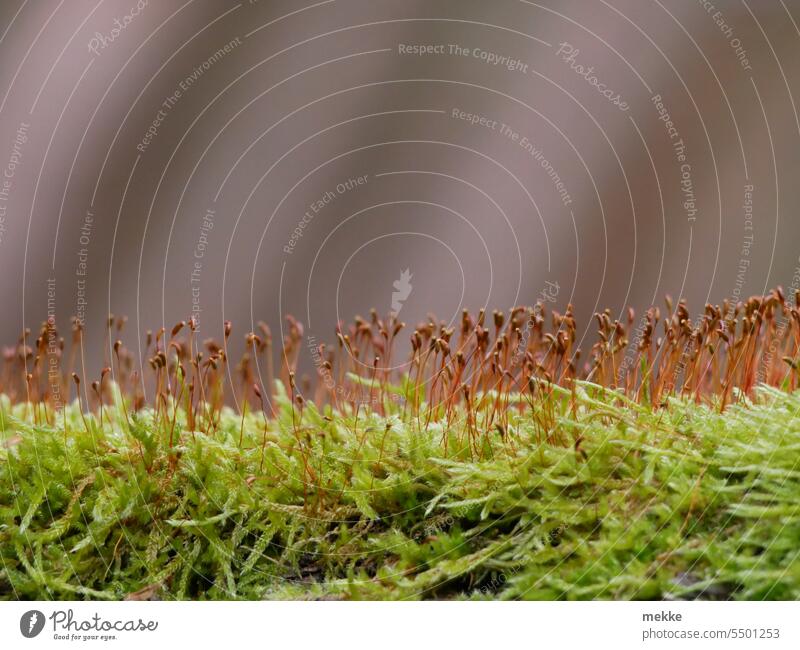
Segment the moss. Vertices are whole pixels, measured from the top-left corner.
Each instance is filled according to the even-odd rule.
[[[96,414],[82,416],[75,403],[48,424],[33,424],[32,407],[0,398],[0,596],[9,599],[127,598],[191,599],[394,599],[439,598],[477,599],[800,598],[800,467],[799,395],[763,387],[750,405],[734,405],[724,411],[677,398],[657,410],[631,403],[620,393],[579,382],[576,391],[555,392],[531,409],[509,409],[506,428],[485,434],[482,456],[475,453],[464,423],[471,417],[458,405],[449,424],[420,422],[396,402],[384,414],[339,412],[306,403],[301,413],[280,390],[275,419],[222,408],[219,426],[191,433],[186,415],[178,408],[175,427],[146,408],[126,417],[120,404],[105,407],[102,426]],[[563,445],[539,436],[539,409],[546,412],[575,444]]]

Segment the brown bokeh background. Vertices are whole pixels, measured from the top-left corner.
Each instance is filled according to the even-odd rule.
[[[558,305],[572,302],[584,324],[597,309],[645,308],[667,293],[684,296],[695,306],[796,284],[800,238],[798,164],[800,145],[800,1],[591,1],[366,0],[221,2],[216,0],[92,0],[4,0],[0,6],[0,174],[15,164],[0,211],[0,338],[7,343],[48,316],[48,279],[54,279],[54,305],[60,322],[84,310],[88,335],[102,339],[106,313],[129,315],[129,335],[185,319],[196,309],[204,335],[221,336],[223,319],[232,319],[241,335],[263,319],[277,332],[286,313],[294,314],[318,341],[330,340],[336,321],[374,308],[386,314],[403,270],[413,274],[399,316],[413,323],[431,311],[448,320],[467,308],[502,308],[535,301],[548,282],[558,284]],[[606,99],[585,77],[594,77],[627,103],[626,112]],[[671,138],[652,98],[659,94],[679,135]],[[480,52],[520,61],[514,70],[482,60]],[[444,46],[425,56],[402,53],[406,45]],[[330,191],[334,197],[303,223],[304,214]],[[482,126],[454,116],[453,109],[486,118]],[[689,182],[696,202],[687,208],[681,180]],[[753,185],[751,216],[744,209],[747,185]],[[676,141],[684,142],[686,161],[677,159]],[[361,177],[367,180],[337,192],[337,186]],[[158,132],[138,150],[155,120]],[[468,55],[451,53],[450,44],[469,49]],[[525,149],[525,137],[542,159]]]

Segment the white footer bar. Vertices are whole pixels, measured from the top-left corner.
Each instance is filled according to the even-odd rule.
[[[141,648],[187,647],[232,649],[247,648],[323,648],[327,650],[457,649],[532,648],[600,648],[694,647],[745,648],[800,648],[800,604],[792,602],[764,603],[712,602],[660,603],[596,602],[563,603],[481,602],[242,602],[120,602],[10,602],[0,603],[0,636],[4,648],[84,647]]]

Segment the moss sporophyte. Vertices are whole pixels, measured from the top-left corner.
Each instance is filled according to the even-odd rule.
[[[587,598],[796,598],[800,596],[800,492],[798,407],[800,319],[796,298],[778,289],[738,304],[708,305],[693,320],[683,300],[615,321],[609,310],[596,315],[597,339],[586,354],[578,349],[573,308],[558,313],[545,303],[489,314],[464,312],[456,328],[429,319],[410,330],[393,315],[383,320],[376,312],[337,328],[333,345],[307,341],[302,324],[289,317],[279,351],[266,324],[245,335],[246,353],[234,362],[227,353],[235,328],[226,321],[219,340],[201,340],[195,318],[145,336],[145,365],[123,344],[125,320],[109,316],[105,341],[84,341],[82,321],[74,320],[68,342],[58,336],[54,318],[5,349],[0,391],[0,596],[11,599],[352,598],[582,599]],[[104,369],[92,379],[83,368],[86,348],[105,349]],[[298,376],[302,348],[311,353],[318,381]],[[401,337],[411,341],[405,364],[398,351]]]

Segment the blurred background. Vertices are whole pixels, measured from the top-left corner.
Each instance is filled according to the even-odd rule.
[[[693,308],[763,292],[770,287],[800,288],[799,149],[800,141],[800,1],[625,0],[382,0],[272,1],[168,0],[2,0],[0,15],[0,340],[9,343],[54,313],[63,328],[74,315],[84,320],[87,336],[102,340],[107,313],[128,315],[127,340],[196,315],[203,335],[221,338],[224,319],[233,320],[237,342],[262,319],[277,336],[292,313],[317,342],[333,340],[335,323],[375,309],[413,324],[432,312],[448,322],[463,310],[531,304],[543,296],[561,309],[573,302],[579,321],[589,327],[592,313],[607,307],[617,314],[630,305],[639,312],[669,294],[686,297]],[[94,367],[101,363],[99,349],[86,359]]]

